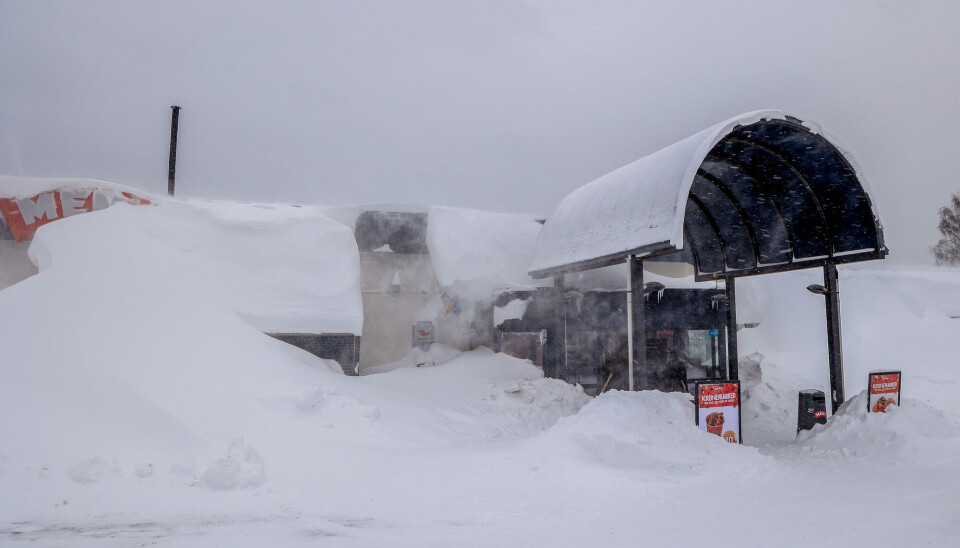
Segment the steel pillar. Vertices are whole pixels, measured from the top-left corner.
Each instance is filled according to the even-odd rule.
[[[555,378],[562,378],[565,373],[564,365],[566,352],[566,316],[564,303],[565,279],[563,274],[558,274],[554,276],[554,288],[546,290],[552,305],[554,321],[548,330],[548,339],[544,359],[544,370],[545,376]]]
[[[826,290],[826,315],[832,406],[832,412],[836,413],[841,404],[845,401],[842,358],[841,327],[838,282],[838,272],[835,264],[828,264],[823,267],[824,277],[824,286]]]
[[[646,362],[645,301],[642,260],[632,255],[628,258],[629,285],[628,292],[628,342],[630,358],[630,366],[628,372],[629,390],[649,390],[649,374]]]
[[[727,324],[727,355],[728,375],[730,380],[739,380],[738,360],[737,329],[736,306],[736,297],[735,278],[729,276],[725,281]]]

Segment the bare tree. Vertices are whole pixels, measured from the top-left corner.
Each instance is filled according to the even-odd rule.
[[[939,221],[938,228],[943,236],[932,249],[937,265],[960,265],[960,194],[953,194],[949,205],[939,209]]]

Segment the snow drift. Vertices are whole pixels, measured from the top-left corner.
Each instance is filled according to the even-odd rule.
[[[740,331],[742,360],[744,446],[730,445],[695,428],[690,399],[675,394],[611,392],[591,400],[577,387],[545,377],[531,364],[486,350],[462,353],[438,351],[384,367],[384,373],[352,378],[331,371],[332,364],[262,334],[266,330],[290,328],[358,332],[360,312],[355,244],[348,228],[314,208],[164,201],[155,207],[114,206],[40,227],[29,252],[40,273],[1,291],[0,365],[0,501],[0,540],[99,546],[108,542],[210,545],[251,544],[316,545],[318,538],[340,545],[421,546],[703,544],[732,539],[747,545],[808,545],[814,535],[828,545],[949,545],[955,538],[957,497],[952,479],[960,443],[960,408],[952,381],[960,288],[955,271],[915,272],[843,269],[840,280],[848,394],[865,388],[867,371],[883,368],[904,370],[903,406],[883,416],[867,415],[857,396],[826,425],[796,438],[796,390],[828,385],[822,300],[804,290],[818,275],[804,272],[746,280],[761,326]]]
[[[810,431],[801,432],[799,438],[801,445],[810,450],[850,458],[869,460],[876,463],[898,465],[936,462],[955,463],[955,455],[953,451],[959,445],[960,426],[941,411],[921,402],[906,397],[899,406],[889,407],[885,413],[870,413],[867,409],[867,392],[863,391],[845,402],[836,415],[825,425],[817,425]]]

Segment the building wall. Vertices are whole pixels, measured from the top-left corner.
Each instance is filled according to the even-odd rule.
[[[27,252],[31,241],[28,241],[19,243],[12,240],[6,240],[0,239],[0,289],[10,286],[38,273],[38,269],[29,258]]]
[[[439,285],[429,254],[403,254],[381,251],[360,253],[364,318],[359,364],[361,371],[366,367],[394,362],[403,359],[412,349],[412,328],[419,321],[429,321],[434,323],[434,341],[461,350],[470,350],[484,345],[493,348],[492,304],[469,301],[457,301],[458,312],[453,310],[449,300],[458,298],[453,292]],[[443,300],[446,293],[449,301]]]
[[[432,298],[439,298],[442,292],[435,275],[428,255],[385,252],[360,252],[364,322],[360,353],[360,370],[367,366],[394,362],[406,356],[412,347],[411,328],[416,323],[418,315]]]

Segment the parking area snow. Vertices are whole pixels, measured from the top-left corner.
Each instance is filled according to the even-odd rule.
[[[315,209],[166,201],[151,207],[118,206],[41,226],[28,252],[40,272],[0,291],[3,326],[0,336],[0,543],[51,546],[157,545],[412,546],[774,545],[779,546],[952,545],[957,543],[956,456],[960,450],[960,409],[952,376],[960,287],[955,271],[843,270],[841,276],[848,403],[828,424],[796,437],[796,391],[828,384],[822,299],[805,291],[817,273],[796,273],[751,279],[749,290],[765,308],[759,328],[741,330],[745,446],[728,444],[695,428],[690,397],[678,394],[609,392],[591,399],[575,386],[544,377],[532,364],[490,351],[440,352],[427,363],[393,364],[378,374],[347,378],[332,364],[266,336],[264,330],[309,327],[359,333],[361,315],[357,263],[341,258],[357,252],[350,230]],[[868,370],[903,369],[903,406],[886,415],[868,415],[861,394]]]

